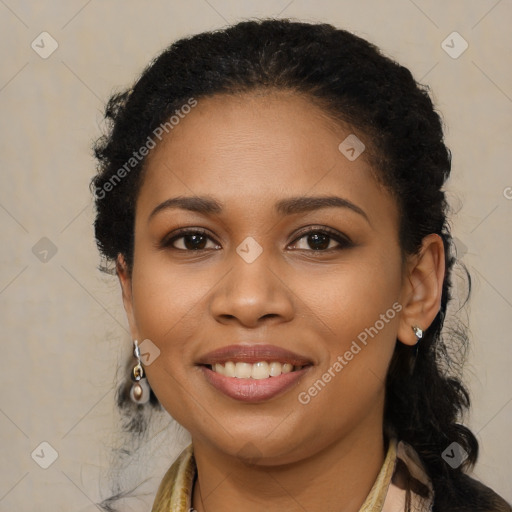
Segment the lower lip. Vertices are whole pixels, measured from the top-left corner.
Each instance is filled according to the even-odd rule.
[[[264,379],[260,379],[227,377],[211,370],[205,366],[201,366],[201,370],[208,381],[215,388],[233,399],[245,402],[259,402],[271,399],[283,393],[295,385],[302,376],[308,371],[310,367],[306,367],[300,370],[282,374],[276,377],[271,377]]]

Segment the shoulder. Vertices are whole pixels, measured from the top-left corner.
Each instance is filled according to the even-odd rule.
[[[477,480],[463,473],[458,481],[456,486],[449,497],[440,495],[434,498],[433,512],[512,512],[512,506],[493,490]]]

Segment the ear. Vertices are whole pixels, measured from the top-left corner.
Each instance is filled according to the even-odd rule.
[[[123,255],[119,254],[116,261],[116,271],[120,282],[122,293],[122,298],[129,325],[132,340],[139,339],[139,337],[133,312],[132,287],[132,279]]]
[[[398,333],[398,339],[403,343],[411,346],[417,344],[417,339],[412,327],[417,326],[423,330],[427,329],[431,324],[440,310],[445,268],[444,244],[442,238],[436,234],[431,234],[424,237],[419,254],[411,256],[407,261],[401,294],[402,313]]]

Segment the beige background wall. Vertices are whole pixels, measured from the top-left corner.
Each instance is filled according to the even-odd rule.
[[[510,0],[391,0],[387,1],[283,0],[189,0],[185,1],[83,0],[43,2],[0,0],[1,67],[0,74],[1,149],[0,154],[0,221],[1,235],[0,300],[1,343],[0,374],[0,511],[91,511],[108,490],[104,475],[118,420],[113,407],[115,367],[128,356],[131,347],[116,280],[99,274],[92,229],[93,212],[88,183],[95,169],[89,146],[98,135],[103,104],[116,87],[126,86],[155,54],[180,36],[218,27],[246,17],[278,16],[334,23],[371,40],[412,70],[417,78],[430,85],[447,126],[447,140],[453,152],[453,175],[448,189],[458,212],[452,223],[464,261],[474,277],[473,296],[468,314],[473,342],[467,374],[475,406],[469,423],[478,435],[482,448],[476,475],[510,501],[512,497],[512,388],[511,383],[512,309],[511,234],[512,203],[511,144],[512,70],[510,65],[512,8]],[[133,465],[128,484],[152,476],[145,488],[147,495],[126,505],[125,510],[148,510],[162,473],[187,440],[187,434],[165,417],[152,427],[157,437],[147,445],[151,458]],[[470,44],[467,50],[455,60],[442,49],[441,42],[455,30]],[[59,43],[56,51],[44,60],[30,45],[45,30]],[[51,461],[51,449],[39,443],[48,442],[59,456],[47,470],[40,467],[30,455],[42,463]]]

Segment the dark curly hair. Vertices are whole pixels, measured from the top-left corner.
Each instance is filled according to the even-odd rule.
[[[425,333],[417,350],[397,342],[387,377],[384,431],[413,446],[421,458],[432,480],[435,496],[434,510],[448,510],[455,502],[465,509],[477,510],[474,498],[461,492],[478,455],[478,443],[474,434],[459,422],[470,403],[469,395],[459,378],[467,347],[464,325],[457,318],[443,329],[448,305],[452,298],[452,271],[457,258],[447,219],[449,208],[442,188],[450,174],[451,156],[443,140],[442,123],[432,104],[427,88],[417,83],[409,70],[383,55],[377,47],[357,36],[328,24],[313,24],[287,20],[266,19],[242,22],[221,30],[203,33],[179,40],[163,51],[143,72],[132,88],[112,96],[106,108],[106,119],[110,121],[108,133],[96,142],[94,149],[99,165],[91,184],[95,197],[97,214],[94,226],[98,248],[108,263],[112,264],[122,254],[130,271],[133,261],[135,203],[144,175],[144,159],[137,160],[127,169],[126,164],[156,130],[193,98],[198,99],[212,95],[249,93],[261,90],[283,90],[301,94],[320,107],[333,119],[366,134],[367,150],[376,177],[396,199],[400,214],[399,237],[403,255],[418,253],[424,236],[435,233],[443,238],[446,264],[440,311]],[[153,393],[147,406],[130,404],[127,394],[128,381],[118,389],[118,405],[125,413],[124,428],[139,436],[147,428],[147,408],[162,408]],[[452,442],[456,442],[469,454],[464,463],[454,470],[443,460],[442,453]],[[493,498],[480,498],[482,510],[492,508]],[[470,277],[464,265],[459,265],[468,281],[467,300],[471,287]],[[124,165],[125,171],[120,181],[114,177]],[[104,510],[111,510],[111,499],[103,502]]]

